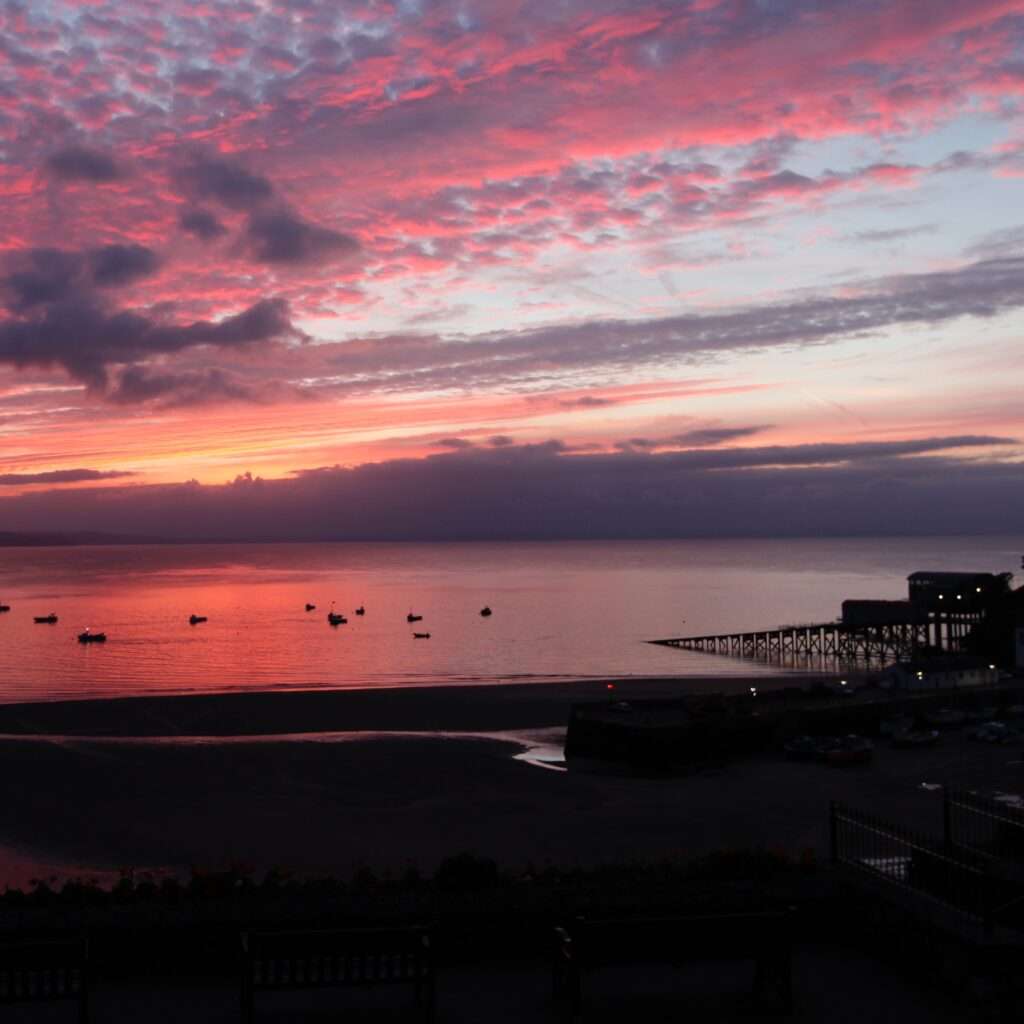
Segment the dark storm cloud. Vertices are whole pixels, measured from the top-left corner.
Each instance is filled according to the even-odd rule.
[[[0,474],[0,486],[14,486],[34,484],[60,484],[112,479],[134,476],[136,474],[125,471],[101,471],[89,469],[68,469],[36,473],[16,474]]]
[[[202,199],[213,199],[232,209],[239,210],[252,210],[271,199],[274,193],[273,185],[268,178],[251,172],[236,162],[212,156],[204,156],[196,158],[181,171],[181,182],[188,191]]]
[[[204,209],[182,210],[179,219],[179,224],[183,230],[205,241],[210,241],[225,234],[227,230],[217,217],[209,211]]]
[[[716,445],[754,435],[769,429],[768,425],[732,428],[710,428],[696,429],[675,435],[670,439],[672,443],[686,447],[702,447]]]
[[[113,181],[121,178],[121,172],[112,157],[105,153],[85,147],[72,145],[62,148],[49,156],[46,162],[47,168],[55,177],[65,180],[79,180],[100,183]]]
[[[119,245],[115,244],[84,251],[73,251],[53,249],[35,249],[13,254],[10,261],[11,271],[0,280],[8,308],[21,314],[37,306],[60,302],[74,295],[81,295],[93,287],[109,288],[128,284],[154,273],[159,268],[159,259],[153,251],[142,245]]]
[[[286,397],[295,398],[301,396],[296,389],[274,384],[253,384],[227,371],[217,368],[210,368],[202,371],[164,372],[151,371],[143,367],[131,366],[122,372],[115,386],[109,390],[106,397],[118,405],[152,404],[165,408],[185,407],[230,402],[261,404]]]
[[[664,453],[662,457],[670,460],[673,466],[706,470],[735,469],[756,467],[825,465],[910,456],[967,447],[1010,446],[1018,443],[1016,439],[983,435],[963,435],[903,441],[832,443],[705,450],[689,450]],[[663,442],[637,438],[624,442],[623,449],[663,447],[674,444],[694,444],[685,440],[690,435],[682,434]],[[696,435],[715,434],[715,431],[693,431]],[[761,428],[747,428],[741,434],[755,432]],[[714,444],[718,441],[704,441],[704,444]]]
[[[658,449],[681,449],[708,448],[763,431],[768,427],[751,427],[747,428],[698,429],[662,438],[633,437],[616,443],[615,448],[620,451],[652,451]],[[791,447],[780,450],[785,453],[784,457],[793,457],[797,452],[806,451],[806,456],[799,461],[816,462],[834,462],[831,445],[819,454],[818,446],[808,446],[802,449]],[[770,448],[750,448],[735,450],[742,452],[744,457],[752,457],[758,460],[756,464],[762,464],[762,459],[768,463],[775,462],[770,454],[778,449]],[[715,453],[710,455],[699,454],[697,458],[716,460],[719,454]]]
[[[56,302],[65,297],[83,270],[84,261],[81,253],[42,248],[16,254],[11,272],[2,279],[6,307],[16,312],[24,312],[38,305]]]
[[[325,539],[496,539],[769,536],[1014,532],[1024,518],[1024,465],[1010,461],[967,461],[939,455],[908,457],[905,453],[992,442],[984,438],[935,438],[919,441],[765,449],[771,457],[740,458],[731,466],[720,452],[578,454],[554,444],[465,449],[428,457],[313,471],[282,480],[262,480],[244,474],[229,484],[93,488],[70,495],[55,491],[0,500],[0,517],[9,529],[88,528],[173,537],[244,540]],[[843,457],[837,464],[809,464],[808,448],[819,449],[816,458]]]
[[[359,243],[354,237],[307,223],[289,210],[277,210],[256,213],[251,217],[247,229],[247,234],[254,256],[258,261],[268,263],[304,263],[333,257],[353,254],[359,250]]]
[[[154,273],[160,264],[155,253],[147,247],[137,244],[121,245],[113,244],[90,252],[87,257],[92,281],[99,286],[116,286],[126,284]]]
[[[133,362],[160,354],[173,353],[196,346],[231,348],[268,340],[298,337],[291,323],[286,302],[278,299],[263,300],[240,313],[217,322],[200,320],[185,325],[167,324],[133,312],[108,312],[85,297],[76,296],[47,306],[43,314],[30,320],[8,320],[0,325],[0,362],[19,366],[63,366],[72,377],[98,388],[106,388],[108,364]]]
[[[260,262],[272,264],[301,264],[353,253],[359,249],[359,242],[351,236],[307,222],[275,198],[275,188],[269,178],[250,171],[237,162],[208,155],[197,156],[180,173],[180,182],[187,193],[201,200],[215,200],[232,209],[247,212],[249,216],[245,231],[246,240],[253,258]],[[225,230],[216,217],[203,209],[182,213],[179,222],[184,229],[206,240],[216,237]]]

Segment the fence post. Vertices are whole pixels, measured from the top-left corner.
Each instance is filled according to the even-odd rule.
[[[944,784],[943,789],[943,836],[944,850],[947,854],[951,854],[953,846],[951,812],[951,800],[949,786]]]
[[[829,812],[829,834],[830,862],[834,865],[839,863],[838,836],[838,825],[837,814],[839,806],[836,800],[831,800]]]
[[[982,879],[983,889],[983,928],[986,936],[991,937],[994,930],[994,917],[996,894],[992,874],[992,866],[990,861],[985,861]]]

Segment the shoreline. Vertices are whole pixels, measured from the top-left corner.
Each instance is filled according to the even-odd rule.
[[[372,688],[247,691],[46,700],[0,704],[0,733],[9,736],[126,737],[198,736],[219,737],[310,734],[332,732],[490,732],[566,725],[572,703],[608,699],[611,685],[616,699],[669,698],[700,693],[743,693],[751,684],[766,690],[805,685],[819,676],[810,673],[803,675],[766,675],[585,679],[573,681],[393,686]]]
[[[948,734],[934,749],[903,751],[879,743],[873,763],[848,768],[792,762],[773,752],[701,770],[650,776],[581,764],[569,771],[544,770],[518,756],[529,733],[566,725],[572,702],[608,699],[603,684],[583,683],[364,691],[228,694],[0,706],[0,750],[8,769],[0,777],[0,794],[8,823],[0,847],[0,886],[38,877],[110,876],[121,867],[187,877],[192,865],[209,870],[244,862],[260,874],[276,866],[301,876],[351,877],[362,865],[397,876],[411,865],[429,873],[445,858],[466,850],[510,866],[549,862],[568,866],[700,856],[716,850],[754,848],[828,856],[827,812],[830,799],[871,807],[881,815],[930,834],[942,823],[936,784],[1007,789],[1021,783],[1004,747],[971,743],[964,731]],[[614,698],[670,697],[713,687],[719,680],[619,681]]]

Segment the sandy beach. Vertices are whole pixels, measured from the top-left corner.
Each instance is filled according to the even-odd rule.
[[[354,730],[491,731],[565,725],[572,702],[616,698],[676,697],[694,693],[741,693],[754,684],[762,688],[807,685],[815,676],[808,675],[739,677],[626,678],[511,684],[381,687],[370,689],[333,689],[223,693],[13,704],[0,704],[0,733],[94,736],[234,736]]]
[[[62,874],[80,874],[131,867],[138,871],[247,864],[258,873],[275,866],[299,873],[349,875],[361,865],[398,873],[411,864],[429,872],[446,856],[468,849],[512,868],[548,861],[569,865],[668,857],[692,857],[723,848],[769,847],[797,855],[826,855],[828,801],[842,799],[932,830],[940,824],[936,793],[924,787],[951,775],[1004,786],[1023,772],[1011,763],[1019,752],[976,744],[952,733],[933,751],[878,750],[873,763],[848,769],[794,763],[770,756],[676,777],[639,778],[609,770],[548,771],[516,758],[538,736],[556,740],[573,701],[606,695],[604,683],[570,684],[225,695],[0,706],[0,746],[6,771],[0,774],[0,798],[7,810],[4,843],[21,856],[9,858],[0,884],[24,882],[25,862],[58,865]],[[631,697],[666,695],[696,687],[688,680],[674,685],[661,680],[621,684],[618,694]]]

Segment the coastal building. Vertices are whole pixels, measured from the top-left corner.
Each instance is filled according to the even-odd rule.
[[[911,604],[929,611],[950,614],[981,613],[991,601],[1007,593],[1012,574],[929,571],[918,571],[908,576],[908,594]]]
[[[932,670],[940,672],[938,686],[974,685],[976,672],[988,673],[987,663],[1006,669],[1024,668],[1024,620],[1024,588],[1012,589],[1013,573],[917,571],[907,576],[908,599],[844,599],[840,619],[740,632],[673,637],[649,642],[679,649],[787,664],[802,668],[825,665],[841,670],[850,665],[883,665],[929,655],[976,655],[980,668],[939,669],[932,660]],[[907,681],[896,666],[888,685],[902,685]],[[928,672],[927,668],[915,668],[911,688],[918,688],[916,671]]]
[[[934,656],[898,662],[881,672],[880,682],[883,687],[902,690],[926,690],[959,688],[995,684],[999,678],[998,668],[984,659],[966,655],[951,655],[947,656]]]
[[[910,601],[863,599],[847,599],[842,601],[841,610],[841,620],[843,625],[851,628],[902,625],[919,625],[928,623],[928,611]]]

